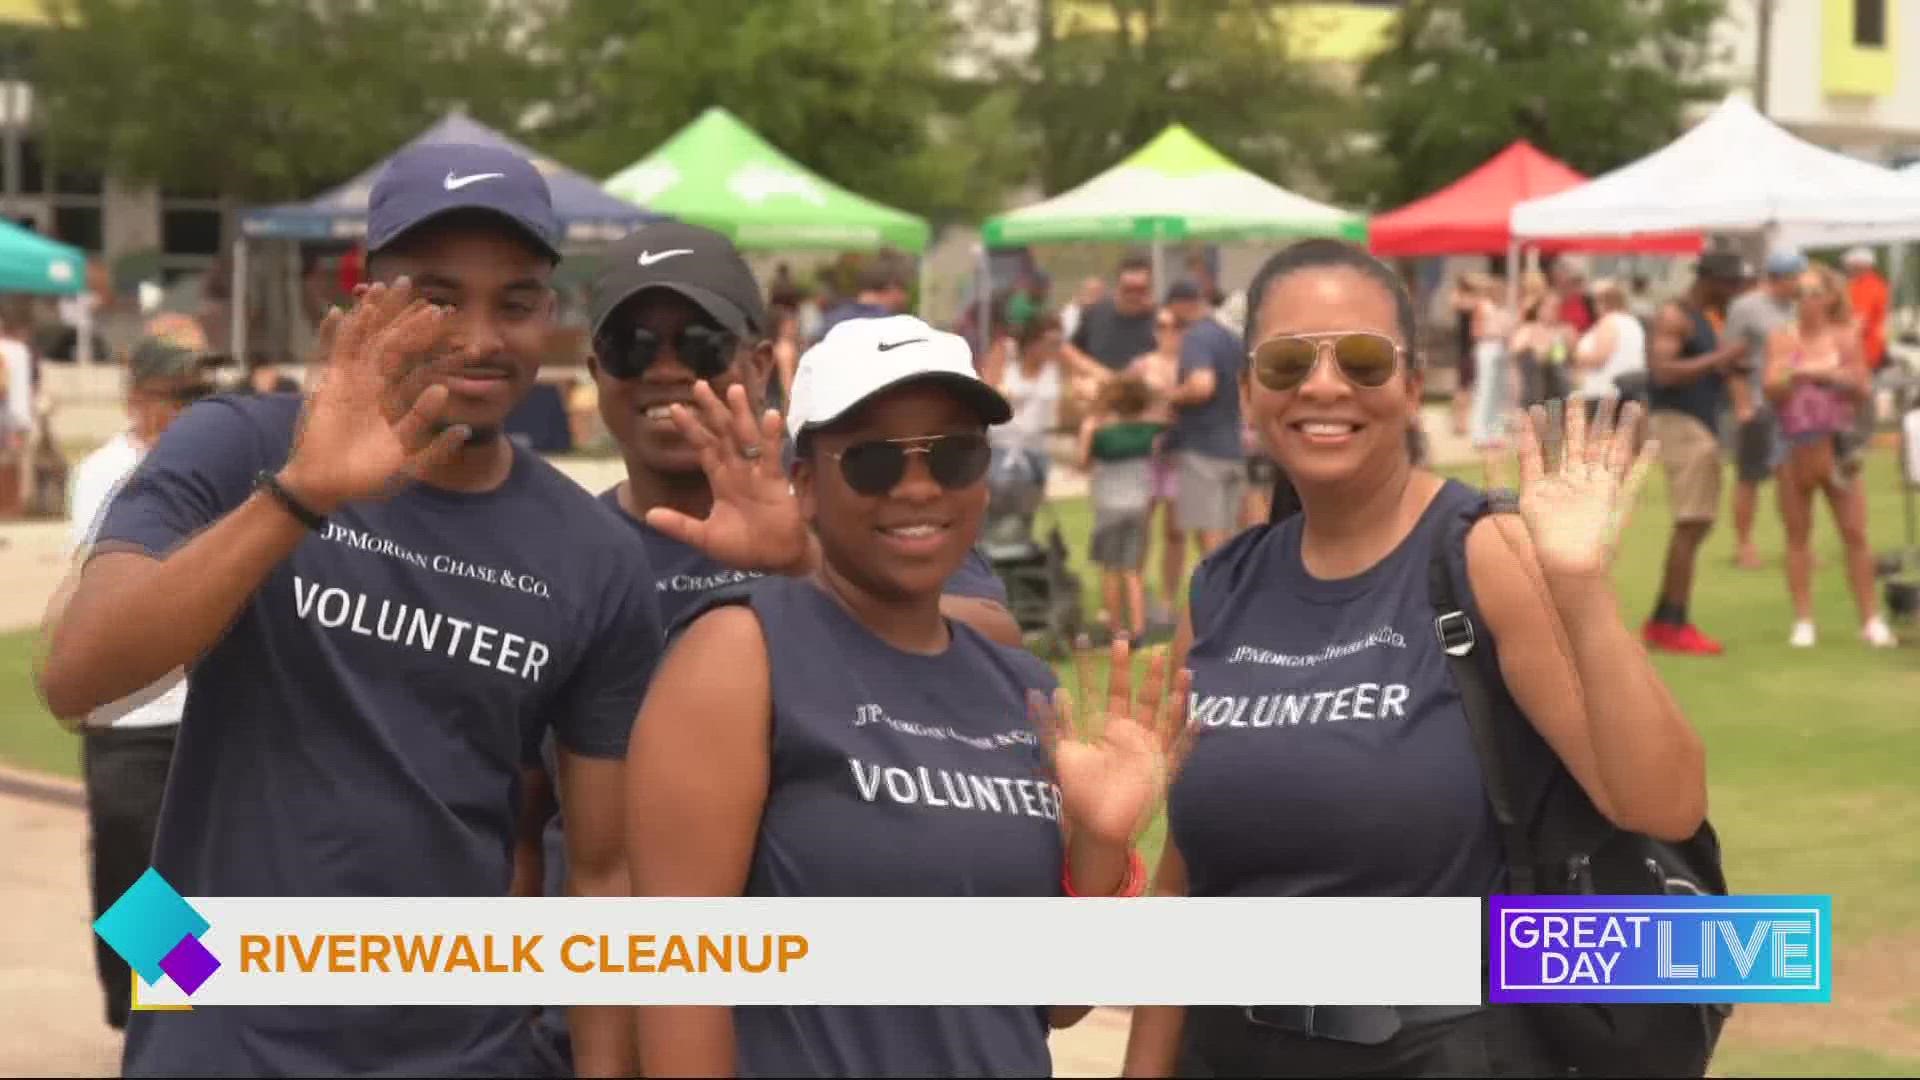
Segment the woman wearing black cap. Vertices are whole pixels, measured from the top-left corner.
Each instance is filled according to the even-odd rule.
[[[629,865],[636,896],[1104,896],[1136,894],[1145,876],[1131,845],[1157,801],[1173,724],[1160,725],[1162,668],[1151,664],[1143,700],[1105,723],[1098,742],[1075,739],[1070,720],[1028,706],[1056,690],[1051,672],[1027,654],[995,644],[939,610],[942,587],[976,539],[986,507],[987,426],[1009,418],[1007,401],[975,377],[967,343],[909,316],[841,323],[801,359],[787,422],[798,451],[792,482],[820,541],[821,565],[812,578],[764,578],[693,613],[655,679],[633,731],[628,774]],[[985,1007],[649,1007],[640,1009],[641,1060],[645,1075],[1050,1075],[1047,1030],[1077,1020],[1086,1010],[1026,1004]],[[768,487],[784,488],[778,469],[780,432],[770,419],[757,425],[736,391],[731,415],[704,429],[702,455],[749,464]],[[1124,673],[1114,692],[1128,698]]]
[[[1282,521],[1244,532],[1200,564],[1175,652],[1192,671],[1195,746],[1169,796],[1168,842],[1155,882],[1159,894],[1232,897],[1489,896],[1503,879],[1504,864],[1471,735],[1438,640],[1428,584],[1432,557],[1442,552],[1454,565],[1515,702],[1602,813],[1622,827],[1671,839],[1691,836],[1704,818],[1703,748],[1620,616],[1607,578],[1617,538],[1649,459],[1635,461],[1625,434],[1636,418],[1632,405],[1616,432],[1607,409],[1590,437],[1579,409],[1568,419],[1564,462],[1549,471],[1532,436],[1545,411],[1522,424],[1520,513],[1478,518],[1485,497],[1410,462],[1406,434],[1422,398],[1412,301],[1387,266],[1342,243],[1309,240],[1270,258],[1249,289],[1250,363],[1241,385],[1253,424],[1297,496]],[[1540,1075],[1556,1065],[1508,1009],[1301,1006],[1136,1009],[1126,1074],[1170,1076],[1182,1047],[1213,1076]]]

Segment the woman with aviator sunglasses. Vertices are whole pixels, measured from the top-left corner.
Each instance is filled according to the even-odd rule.
[[[1164,668],[1150,664],[1145,697],[1103,724],[1098,742],[1073,737],[1066,709],[1028,708],[1056,690],[1052,674],[1029,654],[994,644],[939,610],[942,585],[973,545],[986,509],[987,426],[1009,419],[1008,402],[974,375],[967,343],[909,316],[842,322],[800,359],[786,428],[798,444],[792,478],[803,511],[817,533],[822,563],[811,579],[764,578],[713,602],[684,620],[637,719],[628,757],[629,865],[636,896],[982,896],[1135,895],[1145,880],[1133,843],[1157,802],[1173,730],[1160,722]],[[644,1075],[1050,1075],[1047,1030],[1076,1021],[1085,1009],[1012,1004],[988,1007],[648,1007],[638,1010]],[[781,430],[750,415],[736,393],[728,423],[704,428],[702,452],[774,470]]]
[[[1451,560],[1484,645],[1495,649],[1510,696],[1603,814],[1622,827],[1674,840],[1691,836],[1704,818],[1705,791],[1702,747],[1616,609],[1607,576],[1616,540],[1649,458],[1631,453],[1632,406],[1617,428],[1604,408],[1590,439],[1579,409],[1567,421],[1564,459],[1548,470],[1532,433],[1547,422],[1543,409],[1520,421],[1520,514],[1483,515],[1485,496],[1412,463],[1406,437],[1422,400],[1413,303],[1395,273],[1366,253],[1333,241],[1304,241],[1271,258],[1250,286],[1246,341],[1256,342],[1242,387],[1247,414],[1288,483],[1277,522],[1245,531],[1199,565],[1174,656],[1192,670],[1194,745],[1169,793],[1168,840],[1154,886],[1164,896],[1489,896],[1504,882],[1504,861],[1469,728],[1435,631],[1428,570],[1436,553]],[[1251,1006],[1136,1009],[1125,1074],[1167,1077],[1182,1060],[1212,1076],[1545,1075],[1559,1070],[1550,1048],[1513,1011],[1480,1007]]]

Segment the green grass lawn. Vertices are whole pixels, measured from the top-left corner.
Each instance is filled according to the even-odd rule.
[[[1841,573],[1837,533],[1823,516],[1818,532],[1817,611],[1823,642],[1813,651],[1787,647],[1790,613],[1779,561],[1781,534],[1769,489],[1763,499],[1758,541],[1774,566],[1759,572],[1732,568],[1730,523],[1715,532],[1701,565],[1694,614],[1702,628],[1727,643],[1721,658],[1658,657],[1656,663],[1708,745],[1712,818],[1723,840],[1727,872],[1737,892],[1832,894],[1839,959],[1835,1005],[1824,1007],[1744,1007],[1714,1069],[1722,1076],[1920,1075],[1920,891],[1920,662],[1920,647],[1876,652],[1861,646]],[[32,633],[0,636],[0,762],[69,775],[77,774],[76,743],[43,712],[29,682]],[[1656,473],[1622,552],[1615,579],[1629,619],[1636,624],[1650,608],[1665,540],[1664,490]],[[1874,548],[1884,552],[1905,543],[1901,505],[1889,456],[1880,454],[1868,476]],[[1085,503],[1072,499],[1056,505],[1071,548],[1083,558],[1089,525]],[[1850,955],[1864,968],[1889,964],[1894,976],[1863,974],[1850,984]],[[1161,833],[1157,822],[1147,842],[1157,852]],[[1920,639],[1920,627],[1906,626],[1902,636]],[[1090,609],[1098,604],[1097,588],[1088,589]]]

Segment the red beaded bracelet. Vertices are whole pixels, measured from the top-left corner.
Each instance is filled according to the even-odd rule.
[[[1114,893],[1110,894],[1110,898],[1131,898],[1140,896],[1144,893],[1147,882],[1147,876],[1144,860],[1137,849],[1130,849],[1129,854],[1127,871],[1119,887]],[[1067,897],[1080,898],[1085,894],[1077,892],[1073,886],[1069,865],[1063,868],[1062,884],[1064,893]]]

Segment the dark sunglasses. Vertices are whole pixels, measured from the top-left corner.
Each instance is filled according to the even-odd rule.
[[[991,447],[985,436],[976,432],[894,440],[877,440],[855,444],[839,452],[826,455],[835,458],[849,487],[863,496],[878,497],[891,492],[905,477],[909,454],[925,454],[928,472],[943,489],[953,490],[969,486],[984,477],[990,463]]]
[[[1372,389],[1385,385],[1398,369],[1403,348],[1383,334],[1367,331],[1275,336],[1261,343],[1251,354],[1252,372],[1259,382],[1269,389],[1284,392],[1296,389],[1308,379],[1319,362],[1323,350],[1330,351],[1340,374],[1355,387]]]
[[[715,379],[727,370],[739,345],[738,337],[720,328],[701,324],[690,324],[683,327],[673,342],[675,355],[701,379]],[[668,339],[646,328],[634,327],[622,333],[617,330],[603,334],[596,350],[603,368],[615,379],[639,378],[658,356]]]

